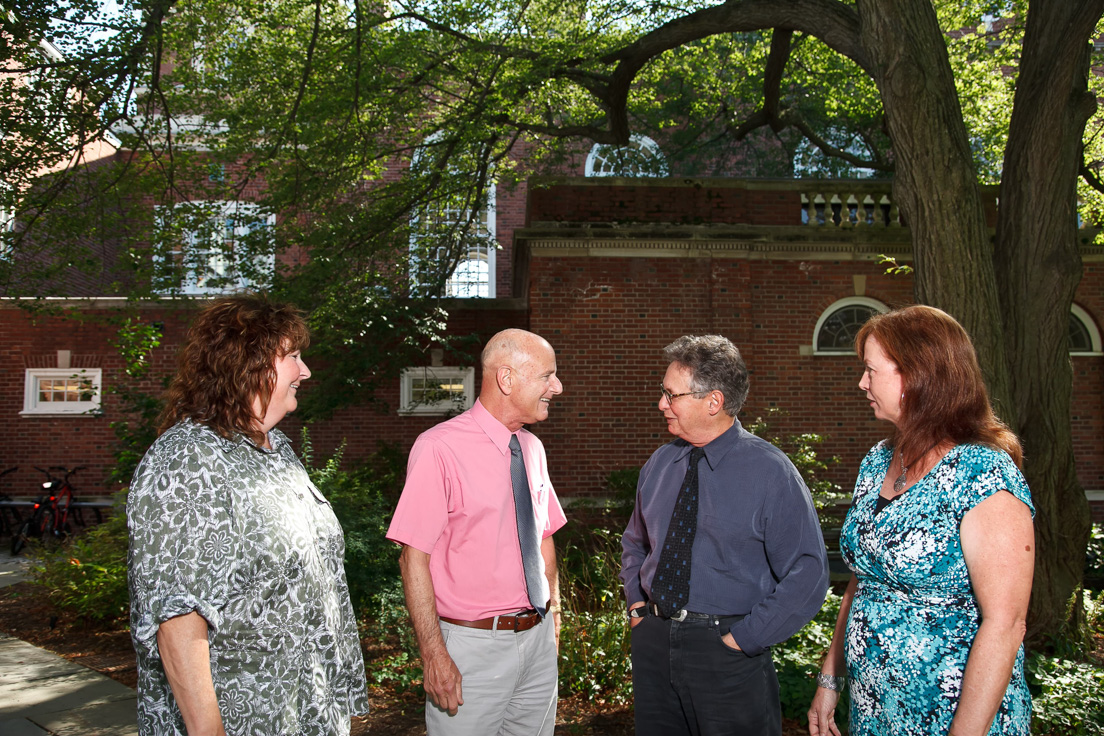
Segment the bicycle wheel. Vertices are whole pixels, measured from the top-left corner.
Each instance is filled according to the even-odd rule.
[[[28,520],[22,524],[16,534],[13,535],[11,543],[11,555],[18,555],[25,545],[31,532],[32,521]]]
[[[73,499],[71,490],[67,487],[57,495],[54,512],[52,516],[52,525],[51,536],[60,541],[65,541],[69,536],[71,532],[71,526],[69,522],[69,516],[72,506]]]

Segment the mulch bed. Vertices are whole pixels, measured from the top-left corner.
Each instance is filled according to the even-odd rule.
[[[129,633],[122,622],[106,625],[81,622],[72,615],[57,612],[40,589],[27,582],[0,589],[0,631],[56,653],[67,659],[87,666],[133,688],[136,684],[136,664]],[[391,687],[371,686],[369,690],[372,712],[367,718],[354,720],[352,736],[425,736],[423,697],[418,691],[398,691]],[[633,733],[632,706],[615,706],[599,703],[580,694],[559,700],[557,733],[581,736],[628,736]],[[784,736],[799,736],[807,732],[795,722],[784,722]],[[374,647],[365,641],[369,672]]]

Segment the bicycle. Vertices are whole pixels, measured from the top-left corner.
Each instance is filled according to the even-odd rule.
[[[15,535],[17,528],[21,525],[22,520],[11,498],[6,494],[0,492],[0,536]],[[18,466],[0,472],[0,479],[5,476],[18,470]],[[9,514],[10,514],[12,521],[8,522]]]
[[[82,466],[70,470],[61,466],[52,466],[48,470],[35,466],[36,470],[45,474],[48,480],[41,485],[44,493],[34,501],[30,518],[26,520],[11,540],[11,555],[17,555],[31,538],[63,540],[71,531],[68,519],[72,501],[72,486],[69,481],[70,477],[86,467]],[[55,477],[51,471],[64,471],[64,478]]]

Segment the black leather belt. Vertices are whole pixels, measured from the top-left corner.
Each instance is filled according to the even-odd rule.
[[[645,605],[648,613],[659,618],[666,620],[683,621],[689,619],[714,619],[720,622],[734,622],[743,619],[746,615],[728,615],[694,612],[682,609],[669,616],[664,615],[656,603],[650,602]]]

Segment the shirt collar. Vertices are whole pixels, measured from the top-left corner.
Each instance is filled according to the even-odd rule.
[[[711,469],[718,467],[725,457],[740,441],[745,431],[737,417],[729,429],[703,447],[705,459]],[[673,458],[675,462],[679,462],[688,457],[693,447],[690,443],[680,439],[675,442],[680,445],[680,450]]]
[[[202,427],[210,433],[224,452],[232,452],[242,445],[247,446],[266,454],[271,454],[279,452],[282,446],[290,443],[287,437],[280,431],[274,428],[269,431],[268,436],[271,449],[266,448],[256,445],[245,435],[239,432],[230,438],[224,437],[209,426],[188,418],[187,421]]]
[[[495,445],[504,455],[509,453],[509,442],[513,433],[497,419],[477,399],[470,411],[473,419]]]

